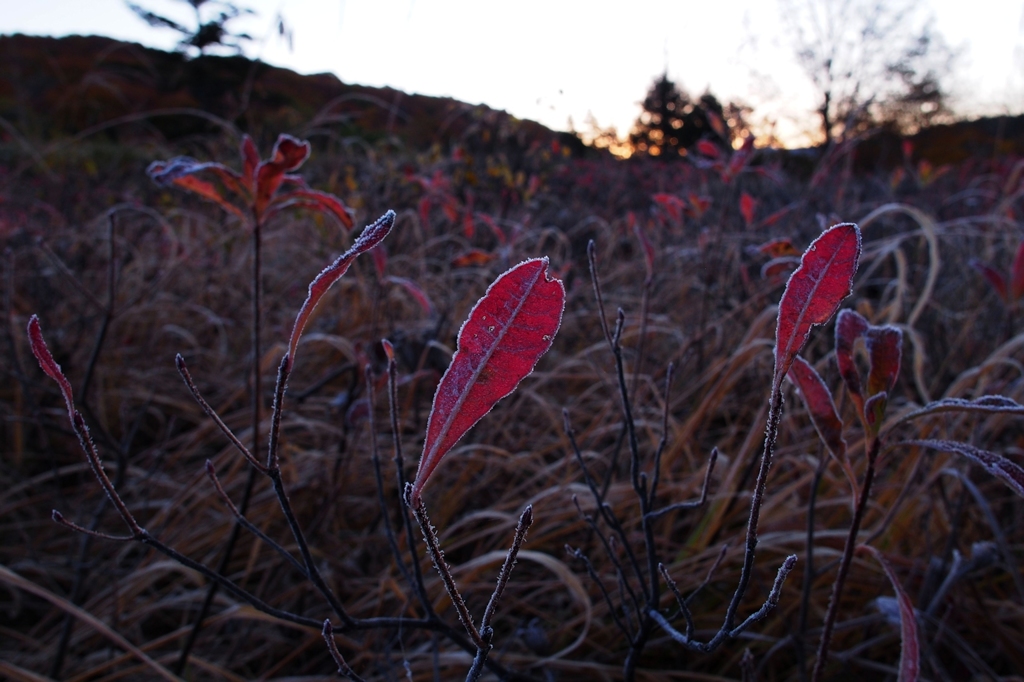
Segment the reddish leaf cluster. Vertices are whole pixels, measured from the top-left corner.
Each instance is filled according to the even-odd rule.
[[[835,351],[840,374],[860,417],[868,429],[876,434],[886,409],[889,396],[900,372],[902,345],[902,331],[890,325],[880,326],[872,325],[857,312],[843,309],[838,316],[835,332]],[[861,338],[868,353],[869,367],[866,389],[862,383],[854,358],[854,346]]]
[[[672,222],[679,223],[683,222],[684,215],[699,220],[711,205],[711,198],[690,192],[686,200],[674,195],[666,193],[659,193],[651,196],[654,202]]]
[[[242,173],[215,162],[201,162],[184,156],[165,161],[152,162],[146,171],[157,184],[175,186],[190,191],[216,203],[246,223],[251,220],[258,224],[262,224],[281,211],[290,208],[310,209],[332,215],[347,229],[352,229],[354,222],[349,210],[337,196],[309,188],[302,177],[291,173],[299,168],[310,155],[310,143],[282,134],[275,144],[270,158],[261,161],[253,140],[246,134],[241,145]]]

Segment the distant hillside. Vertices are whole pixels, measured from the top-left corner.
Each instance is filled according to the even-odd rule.
[[[436,143],[446,147],[457,140],[472,152],[490,153],[513,148],[521,150],[554,142],[577,153],[606,153],[585,147],[575,135],[552,131],[537,122],[516,119],[504,112],[451,99],[406,94],[398,90],[345,84],[332,74],[304,75],[240,57],[203,56],[195,59],[98,36],[56,38],[17,35],[0,37],[0,116],[22,134],[35,139],[54,139],[88,132],[125,142],[154,129],[169,140],[212,131],[227,123],[266,141],[285,131],[308,137],[320,134],[374,141],[390,137],[412,149],[425,149]],[[912,137],[915,160],[926,159],[936,165],[1006,154],[1024,155],[1024,116],[990,118],[932,127]],[[902,137],[882,131],[859,144],[855,154],[856,166],[864,171],[903,164]],[[804,150],[785,155],[787,166],[814,165],[820,150]],[[0,125],[0,140],[9,135]]]
[[[342,136],[356,136],[372,141],[389,135],[415,149],[471,138],[481,145],[511,144],[522,147],[557,140],[580,148],[575,136],[551,131],[537,122],[516,119],[504,112],[451,99],[406,94],[394,89],[347,85],[331,74],[304,75],[240,57],[201,56],[195,59],[98,36],[56,38],[17,35],[0,37],[0,115],[24,134],[43,139],[75,135],[99,125],[105,135],[120,140],[130,136],[140,125],[156,129],[170,139],[213,130],[224,121],[256,135],[264,131],[269,138],[284,130],[306,135],[318,129]]]
[[[1024,115],[992,117],[935,126],[924,129],[909,138],[913,145],[913,158],[926,159],[934,165],[955,164],[974,158],[989,158],[1008,155],[1024,156]],[[856,154],[858,166],[865,169],[875,167],[890,168],[903,163],[902,137],[894,133],[881,131],[860,144]]]

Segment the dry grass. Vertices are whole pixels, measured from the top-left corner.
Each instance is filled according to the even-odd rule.
[[[568,303],[557,342],[533,376],[471,432],[435,474],[424,498],[472,612],[482,611],[520,510],[532,503],[536,520],[496,619],[495,660],[557,679],[620,679],[626,645],[597,587],[563,546],[582,547],[618,601],[616,569],[572,504],[593,508],[561,423],[568,408],[585,461],[598,478],[610,477],[607,499],[642,548],[636,503],[629,485],[613,360],[603,339],[585,267],[585,240],[594,238],[608,311],[626,310],[626,371],[636,373],[635,416],[647,468],[661,435],[666,365],[676,363],[660,499],[671,502],[698,497],[706,458],[714,446],[721,452],[706,508],[666,515],[657,525],[658,551],[684,594],[699,585],[727,542],[724,560],[692,607],[698,631],[716,631],[739,572],[750,487],[764,432],[779,282],[761,280],[746,247],[782,234],[803,245],[818,231],[815,212],[861,222],[866,245],[854,295],[845,305],[905,331],[904,363],[891,414],[940,397],[999,393],[1024,403],[1024,338],[966,262],[975,257],[1007,265],[1022,225],[1012,217],[1020,198],[1002,190],[1009,163],[952,172],[936,185],[895,195],[876,178],[831,177],[812,191],[795,180],[750,185],[766,207],[804,198],[805,207],[771,229],[743,232],[735,211],[736,190],[704,175],[716,207],[701,222],[648,228],[658,253],[642,364],[636,368],[645,267],[624,215],[658,179],[658,166],[563,162],[547,171],[547,189],[504,214],[503,226],[524,225],[520,237],[490,266],[453,269],[450,258],[470,246],[497,247],[484,229],[471,241],[436,211],[424,225],[415,210],[419,190],[402,179],[402,165],[461,173],[455,162],[387,150],[332,145],[315,150],[308,180],[359,205],[361,224],[392,206],[400,215],[388,245],[390,273],[415,280],[431,297],[440,317],[431,320],[399,289],[381,287],[369,259],[357,263],[320,307],[303,340],[283,432],[283,471],[297,514],[329,583],[356,617],[414,615],[417,609],[388,549],[374,483],[367,421],[345,411],[364,391],[354,371],[334,371],[378,358],[376,340],[391,337],[410,377],[432,343],[450,353],[460,321],[497,273],[528,256],[551,255],[553,270],[567,269]],[[205,578],[145,548],[83,538],[51,522],[50,510],[112,534],[123,531],[81,457],[56,390],[35,367],[23,332],[29,314],[39,314],[57,359],[80,391],[106,305],[108,212],[115,214],[115,311],[86,393],[77,396],[124,500],[153,534],[190,557],[215,566],[234,520],[201,471],[208,457],[236,501],[246,481],[245,465],[190,398],[172,364],[181,352],[205,395],[244,442],[250,435],[246,397],[249,243],[241,229],[211,206],[145,185],[138,161],[181,153],[234,160],[230,141],[199,140],[190,148],[76,146],[49,161],[59,184],[31,168],[3,177],[4,305],[3,457],[0,461],[0,675],[17,680],[49,679],[61,650],[60,680],[151,680],[175,661],[206,589]],[[946,415],[898,427],[889,438],[862,536],[888,556],[919,609],[944,577],[954,552],[972,556],[972,543],[995,540],[994,518],[1013,556],[960,578],[921,624],[924,669],[931,679],[990,679],[1024,670],[1018,635],[1024,625],[1024,596],[1007,568],[1019,568],[1024,540],[1021,504],[1001,483],[949,456],[895,444],[904,436],[955,438],[1020,459],[1024,441],[1018,418]],[[318,632],[273,620],[221,592],[184,676],[188,679],[321,679],[334,669]],[[754,577],[741,613],[758,608],[786,554],[804,556],[809,490],[822,448],[799,398],[788,389],[778,453],[769,482]],[[712,656],[688,654],[659,633],[642,656],[638,680],[736,680],[747,647],[759,680],[798,679],[802,560],[770,617]],[[266,236],[264,367],[268,387],[306,283],[349,242],[331,223],[297,214],[274,222]],[[877,566],[857,558],[845,592],[833,648],[835,679],[895,673],[900,633],[874,605],[892,589]],[[338,637],[349,665],[370,679],[461,679],[471,657],[427,632],[382,630]],[[851,511],[851,489],[838,466],[827,468],[817,498],[815,565],[826,569],[811,581],[805,657],[811,658]],[[322,619],[329,609],[302,577],[261,541],[244,536],[226,574],[278,608]],[[434,380],[425,375],[400,387],[400,435],[409,468],[416,465]],[[272,491],[261,481],[248,515],[268,535],[295,551]],[[818,329],[803,353],[836,388],[830,329]],[[501,187],[493,178],[475,188],[477,210],[500,215]],[[378,390],[375,422],[382,460],[391,460],[385,394]],[[440,582],[421,553],[429,595],[448,620],[456,622]],[[860,429],[847,409],[849,452],[858,473],[865,453]],[[387,470],[388,515],[398,518],[394,471]],[[986,199],[970,206],[954,197],[967,187]],[[950,467],[978,486],[986,511]],[[618,177],[632,189],[612,198]]]

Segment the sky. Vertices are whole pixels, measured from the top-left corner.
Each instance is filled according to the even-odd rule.
[[[236,0],[258,13],[232,25],[257,37],[245,54],[305,74],[331,72],[347,83],[392,87],[412,93],[449,97],[502,110],[562,130],[588,131],[594,121],[602,128],[614,126],[620,134],[629,132],[647,88],[662,72],[696,95],[708,88],[723,101],[738,99],[754,107],[755,117],[774,124],[774,133],[787,144],[800,144],[814,128],[815,90],[794,59],[792,32],[781,16],[780,0],[733,0],[726,2],[679,0],[520,0],[501,2],[468,0]],[[933,17],[935,28],[960,55],[948,82],[958,111],[970,115],[1024,112],[1024,0],[919,0],[921,18]],[[123,0],[0,0],[0,34],[23,33],[40,35],[99,34],[171,50],[178,39],[173,31],[150,27],[129,10]],[[192,9],[180,0],[135,0],[148,9],[188,24]],[[279,14],[292,32],[291,46],[274,32]]]

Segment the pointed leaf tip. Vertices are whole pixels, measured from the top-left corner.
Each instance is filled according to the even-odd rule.
[[[288,349],[289,362],[294,362],[298,342],[311,314],[321,299],[335,282],[344,275],[358,256],[380,244],[389,233],[394,224],[396,216],[395,211],[389,210],[374,223],[366,227],[348,250],[337,258],[334,262],[318,274],[309,285],[307,297],[296,317],[289,342]]]
[[[500,276],[475,305],[459,332],[457,350],[436,391],[428,423],[425,444],[411,492],[411,500],[416,503],[427,480],[444,456],[467,431],[492,409],[495,403],[510,394],[533,369],[540,358],[551,346],[560,324],[565,302],[565,292],[562,282],[550,275],[548,258],[526,260]]]
[[[910,445],[917,445],[937,450],[961,455],[982,466],[988,473],[999,478],[1012,490],[1019,496],[1024,497],[1024,468],[1000,454],[980,449],[970,444],[956,441],[926,439],[905,441]]]
[[[387,339],[382,339],[381,344],[388,362],[393,364],[396,360],[395,352],[393,344]]]
[[[27,329],[31,350],[44,373],[57,383],[64,399],[70,417],[74,420],[74,405],[72,388],[70,383],[64,374],[60,366],[54,359],[46,344],[42,334],[38,316],[33,314],[28,322]]]
[[[824,324],[836,311],[842,300],[852,293],[853,279],[857,269],[861,252],[861,235],[857,225],[843,222],[828,229],[812,242],[802,256],[800,265],[789,278],[779,306],[775,351],[775,370],[772,389],[777,389],[806,341],[813,326]]]
[[[868,545],[859,545],[856,551],[871,554],[882,567],[896,594],[896,601],[900,618],[901,642],[901,652],[899,665],[898,682],[916,682],[919,676],[920,660],[920,648],[915,613],[913,603],[903,588],[895,572],[889,563],[877,549]]]

